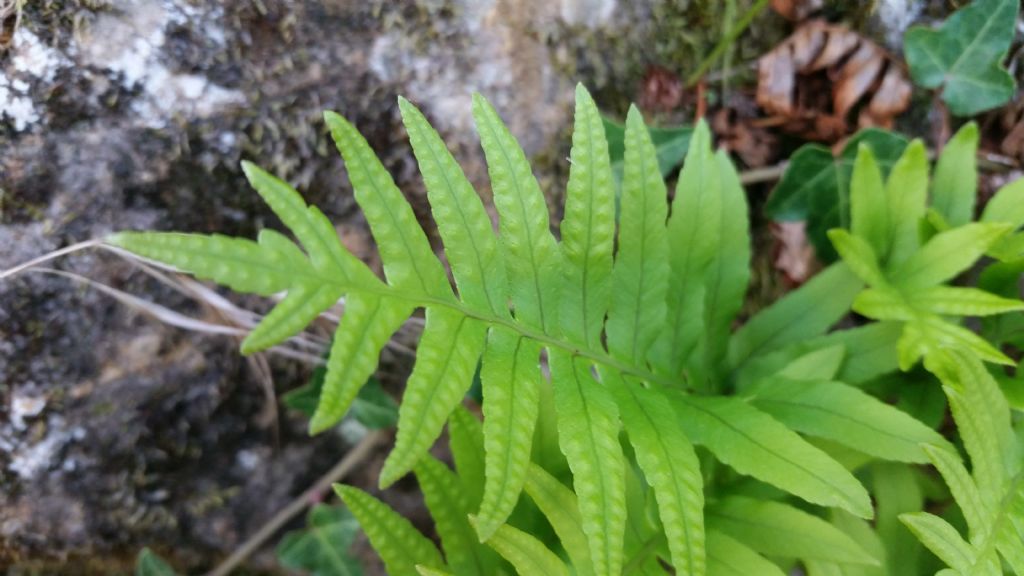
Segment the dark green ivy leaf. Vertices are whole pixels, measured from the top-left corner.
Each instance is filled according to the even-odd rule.
[[[688,126],[662,128],[648,127],[649,134],[654,145],[660,172],[664,178],[682,163],[688,151],[693,128]],[[617,180],[621,181],[625,151],[625,125],[611,120],[606,117],[602,116],[612,168]]]
[[[277,556],[283,566],[290,569],[306,570],[313,576],[359,576],[363,573],[361,564],[347,552],[359,530],[359,524],[347,509],[339,506],[317,505],[309,512],[306,529],[286,533],[277,548]]]
[[[774,190],[765,207],[767,214],[773,219],[779,221],[806,220],[809,239],[815,248],[818,258],[827,264],[836,260],[837,255],[826,234],[830,228],[849,227],[849,184],[859,145],[863,143],[872,150],[884,177],[900,157],[908,143],[905,138],[895,133],[878,129],[867,129],[854,134],[838,157],[834,156],[829,148],[818,144],[809,144],[802,147],[794,154],[781,180]]]
[[[912,27],[905,35],[905,54],[914,82],[926,88],[935,89],[942,88],[942,97],[952,113],[958,116],[970,116],[999,106],[1010,100],[1015,90],[1015,80],[1001,64],[1013,40],[1020,0],[976,0],[954,14],[937,30],[924,27]]]

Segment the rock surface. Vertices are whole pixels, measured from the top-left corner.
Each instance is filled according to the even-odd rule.
[[[249,235],[261,227],[279,225],[242,179],[237,163],[247,157],[290,181],[332,218],[345,236],[367,236],[347,182],[320,120],[322,109],[337,109],[361,128],[422,215],[426,214],[421,185],[394,104],[398,93],[423,106],[485,195],[488,182],[470,117],[470,93],[480,91],[495,103],[538,166],[544,188],[557,191],[564,184],[573,83],[582,79],[612,102],[625,103],[642,72],[641,61],[662,58],[676,48],[649,42],[666,21],[662,4],[611,0],[437,0],[373,1],[239,0],[213,3],[184,0],[43,0],[26,3],[12,43],[0,59],[0,269],[55,249],[122,229],[167,229]],[[342,456],[347,443],[335,433],[310,440],[300,417],[282,413],[278,424],[270,423],[259,371],[239,356],[234,338],[191,333],[167,326],[85,285],[54,274],[25,273],[0,284],[0,567],[62,574],[122,572],[142,545],[150,545],[187,571],[208,568]],[[81,252],[54,262],[55,267],[194,316],[208,318],[213,313],[106,252]],[[301,384],[309,369],[292,361],[271,362],[278,393]]]

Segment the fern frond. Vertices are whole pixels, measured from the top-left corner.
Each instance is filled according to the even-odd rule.
[[[636,453],[637,460],[654,492],[671,553],[673,564],[678,574],[689,576],[705,574],[703,508],[704,504],[703,483],[698,460],[690,441],[675,421],[675,416],[667,399],[655,389],[647,389],[634,382],[627,382],[617,375],[602,374],[620,409],[627,433]]]
[[[642,365],[646,363],[646,352],[656,337],[663,331],[666,320],[666,296],[669,272],[666,224],[668,208],[665,185],[657,166],[655,148],[638,109],[631,107],[627,116],[625,136],[625,153],[617,250],[612,279],[613,287],[606,328],[608,348],[612,355],[624,361]]]
[[[531,575],[570,576],[569,570],[565,563],[544,544],[532,536],[507,524],[502,524],[486,542],[515,568],[521,576]],[[471,516],[469,520],[475,524],[475,517]]]
[[[476,365],[483,350],[487,325],[453,311],[439,308],[428,308],[426,322],[417,353],[417,358],[399,409],[399,425],[394,449],[390,453],[380,474],[380,486],[386,487],[411,470],[418,460],[438,438],[449,415],[461,401],[471,384]]]
[[[502,328],[493,328],[489,334],[488,345],[483,357],[481,372],[484,401],[485,482],[483,498],[478,515],[478,532],[485,541],[509,516],[516,504],[525,481],[531,454],[534,431],[538,415],[540,398],[539,346],[534,342]]]
[[[421,458],[415,469],[415,473],[426,504],[440,537],[447,564],[455,574],[470,576],[474,575],[489,576],[494,573],[496,560],[487,549],[478,544],[475,531],[468,521],[469,501],[456,475],[444,464],[431,456]]]
[[[608,389],[594,378],[590,364],[560,351],[551,350],[549,355],[558,424],[559,444],[567,458],[574,477],[574,490],[577,494],[584,529],[589,541],[595,573],[599,576],[620,574],[623,564],[623,542],[626,519],[625,486],[625,460],[618,440],[619,428],[617,407]]]
[[[389,575],[398,576],[418,576],[417,565],[438,569],[445,569],[445,564],[439,552],[432,542],[416,530],[409,521],[375,498],[364,492],[351,486],[335,485],[335,491],[359,522],[374,548],[385,564]]]
[[[770,557],[819,560],[843,564],[876,564],[877,560],[865,551],[853,540],[837,528],[822,519],[782,503],[735,496],[726,499],[707,508],[707,520],[709,528],[729,535],[755,551]]]
[[[718,531],[709,531],[707,539],[708,572],[710,576],[747,576],[755,574],[766,576],[785,576],[784,572],[775,564],[740,542]]]
[[[562,250],[566,264],[565,280],[560,303],[562,332],[568,337],[595,349],[599,348],[605,316],[609,305],[611,290],[612,258],[615,230],[615,191],[603,123],[595,103],[581,83],[576,89],[575,122],[570,160],[571,166],[566,196],[564,217],[560,225]]]
[[[864,488],[846,469],[785,426],[740,399],[727,397],[691,397],[675,394],[669,397],[683,427],[691,441],[705,446],[720,460],[744,474],[748,474],[796,495],[810,502],[827,506],[837,506],[864,518],[870,518],[873,514],[868,494]]]
[[[566,551],[577,574],[584,576],[593,575],[593,568],[588,541],[583,529],[582,519],[575,494],[543,469],[535,464],[531,464],[527,476],[524,489],[548,520]]]

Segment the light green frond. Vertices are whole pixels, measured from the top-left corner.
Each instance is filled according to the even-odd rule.
[[[928,167],[927,152],[922,141],[914,140],[906,148],[903,154],[893,167],[886,184],[886,195],[888,200],[889,246],[888,258],[882,258],[890,266],[901,264],[916,251],[919,245],[918,230],[920,219],[926,214],[928,186]]]
[[[754,575],[763,576],[785,576],[784,572],[776,565],[738,541],[720,532],[710,531],[707,537],[708,576],[750,576]]]
[[[334,337],[328,358],[323,387],[316,411],[310,423],[310,432],[315,434],[327,429],[337,423],[347,412],[359,391],[376,368],[380,352],[392,335],[408,317],[411,312],[410,307],[404,303],[363,294],[353,294],[348,298],[343,316]]]
[[[486,310],[500,317],[508,317],[508,285],[504,266],[490,219],[480,198],[441,138],[418,109],[405,99],[399,96],[399,106],[427,191],[432,213],[444,243],[446,254],[462,300],[471,307]]]
[[[484,346],[486,325],[453,311],[440,308],[427,309],[425,328],[417,352],[417,358],[400,406],[395,447],[389,455],[380,476],[380,485],[385,488],[408,472],[431,446],[440,434],[445,422],[470,387],[475,370]]]
[[[746,195],[736,171],[724,150],[719,150],[713,158],[718,167],[721,199],[720,220],[717,231],[719,240],[705,275],[704,333],[700,340],[700,347],[704,349],[706,377],[716,381],[720,379],[724,371],[722,364],[725,358],[732,325],[743,304],[750,278],[751,249]]]
[[[466,491],[471,511],[479,508],[484,490],[485,468],[484,434],[481,422],[463,406],[457,406],[449,418],[449,443],[461,487]]]
[[[561,559],[541,542],[529,534],[504,523],[488,540],[487,544],[496,551],[515,568],[520,576],[544,575],[549,576],[570,576],[569,570]],[[471,521],[475,523],[475,517],[470,516]]]
[[[754,316],[735,333],[730,344],[730,362],[735,367],[740,366],[750,358],[781,348],[786,345],[820,336],[847,313],[855,297],[864,286],[846,264],[839,263],[831,266],[818,274],[800,288],[788,294]]]
[[[410,205],[376,155],[356,128],[341,116],[332,112],[326,112],[324,117],[338,149],[345,161],[346,169],[355,192],[355,197],[369,224],[380,253],[388,281],[400,289],[446,301],[454,298],[442,265],[435,255]]]
[[[962,463],[958,454],[951,449],[928,445],[923,446],[930,461],[940,473],[949,488],[952,495],[965,517],[972,541],[980,537],[985,538],[989,530],[988,521],[991,511],[982,498],[974,481]]]
[[[705,272],[717,252],[721,240],[722,208],[721,175],[712,151],[710,130],[705,122],[700,121],[691,139],[685,163],[680,175],[667,226],[670,270],[667,298],[667,321],[664,334],[654,343],[650,359],[653,365],[664,374],[675,376],[681,373],[703,329],[703,311],[705,296]]]
[[[901,264],[892,268],[891,281],[902,289],[909,291],[935,285],[951,279],[972,265],[998,240],[1010,230],[1010,226],[1006,224],[971,223],[936,235],[919,250],[915,252]]]
[[[843,229],[833,229],[828,232],[828,236],[841,258],[860,279],[872,286],[885,286],[886,282],[875,252],[867,240],[858,235],[852,234]]]
[[[958,316],[989,316],[1014,311],[1024,310],[1024,302],[1014,299],[1004,298],[983,290],[972,288],[941,286],[936,286],[913,292],[913,306],[934,314]]]
[[[475,94],[473,100],[473,113],[487,161],[495,205],[500,216],[500,235],[516,319],[528,326],[554,334],[558,324],[558,303],[562,282],[562,255],[549,228],[549,213],[544,197],[523,151],[491,105],[480,94]]]
[[[335,304],[344,293],[343,289],[334,285],[299,284],[292,287],[284,299],[275,306],[243,340],[240,351],[244,354],[250,354],[270,347],[284,341],[300,332],[323,312]]]
[[[468,521],[470,510],[467,496],[455,474],[444,464],[431,455],[420,459],[415,468],[416,477],[440,539],[447,563],[451,570],[461,576],[492,576],[497,560],[489,550],[478,544],[475,531]]]
[[[983,576],[980,572],[973,571],[977,558],[975,552],[971,546],[961,538],[957,530],[944,520],[926,512],[900,514],[900,519],[918,538],[925,546],[949,566],[956,570],[961,574]]]
[[[540,398],[539,345],[503,328],[494,327],[490,332],[482,363],[481,376],[484,400],[485,481],[483,498],[478,517],[478,532],[485,541],[508,518],[518,501],[526,476],[531,454]]]
[[[121,232],[106,238],[109,243],[145,257],[165,263],[202,279],[216,282],[241,293],[252,293],[268,296],[287,289],[298,279],[314,277],[315,273],[305,256],[289,240],[269,230],[262,230],[258,243],[245,239],[215,235],[145,232]]]
[[[751,399],[756,406],[792,429],[810,435],[825,438],[882,459],[919,463],[929,461],[920,445],[926,443],[953,449],[941,435],[904,412],[857,389],[839,382],[809,382],[777,379],[757,388]]]
[[[822,519],[791,506],[777,502],[734,496],[719,502],[707,509],[707,521],[709,529],[727,534],[759,553],[772,557],[818,560],[843,564],[874,564],[878,561],[839,529]]]
[[[383,561],[390,576],[418,576],[417,565],[438,569],[445,569],[445,564],[439,552],[432,542],[415,529],[409,521],[375,498],[364,492],[351,486],[334,484],[335,491],[356,518],[376,551]]]
[[[664,528],[676,573],[685,576],[702,576],[707,571],[704,551],[703,498],[703,481],[698,460],[690,441],[683,432],[667,399],[658,390],[645,388],[638,382],[625,380],[615,373],[601,371],[602,379],[615,397],[638,462],[657,499],[659,514]]]
[[[624,162],[617,251],[612,278],[612,293],[606,329],[608,348],[612,355],[623,360],[643,364],[646,360],[646,354],[654,340],[664,329],[666,318],[666,298],[669,270],[666,226],[668,207],[665,184],[658,169],[655,149],[639,111],[631,106],[626,122]]]
[[[566,194],[564,217],[560,225],[562,251],[566,260],[565,280],[560,303],[562,332],[567,336],[594,349],[600,349],[602,329],[610,298],[613,250],[615,229],[615,190],[602,119],[595,103],[581,83],[576,86],[575,122],[570,160],[570,173]]]
[[[343,247],[334,228],[317,208],[308,206],[294,188],[249,162],[243,160],[242,167],[251,185],[300,242],[308,254],[314,269],[330,278],[355,283],[369,283],[376,278],[364,264]]]
[[[573,492],[539,466],[531,463],[524,489],[545,516],[557,535],[561,544],[566,551],[577,574],[581,576],[593,575],[593,569],[589,545],[582,526],[582,521],[576,496]]]
[[[850,183],[850,211],[851,215],[850,230],[853,235],[863,239],[871,248],[875,254],[886,255],[889,249],[889,216],[887,206],[886,191],[882,174],[871,148],[862,142],[858,147]]]
[[[588,538],[596,576],[618,575],[623,565],[623,542],[626,518],[625,487],[625,461],[618,439],[620,426],[616,406],[607,389],[594,379],[589,364],[556,350],[549,350],[549,356],[557,417],[559,445],[566,456],[574,477],[574,490],[578,497],[584,532]]]
[[[732,397],[698,397],[666,392],[689,439],[708,448],[717,458],[743,474],[750,475],[815,504],[840,507],[864,518],[870,518],[873,513],[867,491],[843,466],[768,415],[740,399]]]
[[[932,182],[932,206],[952,228],[964,225],[972,220],[977,196],[978,173],[976,157],[979,139],[979,129],[976,123],[968,122],[946,144],[936,164]]]

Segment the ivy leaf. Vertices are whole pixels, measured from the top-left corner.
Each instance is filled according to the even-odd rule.
[[[148,548],[144,548],[139,554],[136,563],[135,576],[176,576],[174,570],[163,560]]]
[[[942,88],[942,97],[952,113],[958,116],[970,116],[1001,105],[1011,98],[1015,89],[1014,79],[1001,64],[1013,39],[1020,0],[976,0],[954,14],[937,30],[921,27],[912,27],[905,35],[905,54],[914,81],[925,88],[934,89]]]
[[[647,128],[657,158],[658,168],[663,178],[682,163],[687,154],[691,137],[693,133],[693,128],[688,126],[662,128],[652,127]],[[602,115],[602,119],[608,144],[608,150],[613,171],[618,181],[622,180],[625,155],[626,128],[627,124],[618,123]]]
[[[867,129],[857,133],[848,142],[837,158],[828,147],[816,144],[805,145],[794,153],[784,174],[765,206],[766,213],[773,219],[779,221],[807,220],[808,235],[819,258],[826,262],[833,262],[837,256],[826,235],[828,229],[850,226],[850,182],[859,147],[863,145],[872,151],[878,167],[885,178],[908,144],[905,138],[892,132],[878,129]]]
[[[309,512],[306,529],[290,532],[284,536],[277,548],[278,559],[285,568],[308,571],[313,576],[360,576],[363,572],[358,560],[350,555],[348,550],[359,531],[358,523],[348,510],[339,506],[317,505]]]

